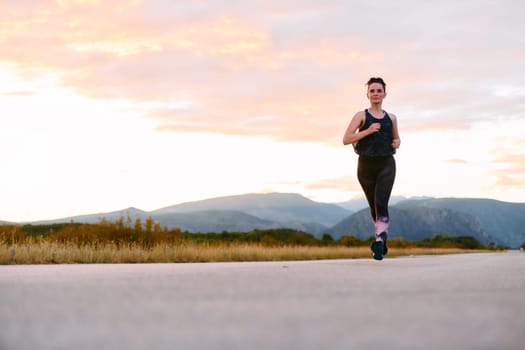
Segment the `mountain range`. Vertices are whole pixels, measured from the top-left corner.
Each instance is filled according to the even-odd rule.
[[[136,208],[129,208],[112,212],[70,217],[60,219],[34,222],[30,224],[45,224],[72,221],[76,222],[95,223],[103,219],[112,221],[123,218],[131,220],[151,218],[169,228],[177,227],[186,232],[246,232],[254,229],[291,228],[311,233],[317,236],[327,233],[336,239],[344,235],[351,235],[362,238],[367,238],[373,235],[374,231],[367,205],[363,200],[358,200],[332,204],[315,202],[298,194],[288,193],[271,193],[267,194],[248,194],[215,198],[179,204],[147,212]],[[414,198],[392,197],[390,209],[391,224],[389,231],[389,238],[400,236],[408,240],[418,240],[430,237],[434,234],[448,234],[452,236],[466,235],[474,237],[486,245],[490,242],[511,247],[519,247],[525,240],[525,203],[515,203],[503,202],[489,199],[453,198],[438,198],[422,197]]]
[[[321,235],[325,230],[354,212],[335,204],[318,203],[297,194],[279,193],[270,193],[268,194],[249,194],[214,198],[202,201],[188,202],[163,208],[148,212],[132,207],[118,211],[69,217],[51,220],[30,222],[33,224],[47,224],[73,221],[87,223],[96,223],[103,219],[113,221],[123,218],[133,220],[139,219],[144,220],[149,217],[169,228],[177,227],[184,231],[193,232],[220,232],[224,231],[237,232],[246,232],[255,229],[290,228],[299,230],[317,235]]]

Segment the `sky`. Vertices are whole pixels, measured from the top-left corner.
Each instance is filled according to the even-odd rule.
[[[365,82],[372,76],[381,76],[387,84],[383,108],[397,116],[402,145],[396,154],[397,173],[393,196],[419,196],[488,198],[525,203],[525,41],[524,2],[515,0],[464,0],[288,1],[64,0],[0,0],[0,162],[0,220],[20,222],[118,210],[132,206],[148,211],[188,201],[239,194],[276,192],[297,193],[319,202],[335,203],[363,197],[356,176],[357,157],[351,146],[343,146],[342,137],[354,113],[368,107]]]

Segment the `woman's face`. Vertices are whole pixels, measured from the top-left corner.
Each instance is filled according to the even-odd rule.
[[[381,103],[384,98],[386,97],[386,93],[384,89],[382,84],[378,83],[373,83],[369,85],[367,93],[367,96],[371,103]]]

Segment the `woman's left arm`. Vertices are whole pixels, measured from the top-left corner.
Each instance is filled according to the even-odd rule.
[[[394,114],[389,114],[391,118],[393,125],[392,131],[393,137],[393,141],[391,145],[394,149],[396,149],[400,147],[401,140],[400,139],[398,127],[397,118]]]

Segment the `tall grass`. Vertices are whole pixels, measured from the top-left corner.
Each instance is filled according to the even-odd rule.
[[[336,259],[370,258],[371,254],[369,247],[374,237],[364,240],[351,236],[343,236],[338,241],[326,235],[319,239],[308,233],[290,229],[255,230],[244,233],[208,233],[204,234],[184,233],[177,229],[167,230],[149,218],[144,225],[137,219],[134,224],[129,220],[121,219],[115,222],[102,221],[97,224],[86,224],[68,223],[48,225],[0,225],[0,264],[109,263],[197,262],[250,261]],[[415,242],[408,242],[399,237],[389,240],[389,256],[421,254],[440,254],[477,251],[485,248],[471,237],[453,237],[436,235],[432,239]]]
[[[370,258],[371,254],[369,247],[319,246],[283,246],[271,247],[258,244],[239,244],[211,245],[190,243],[174,244],[160,244],[147,248],[139,244],[116,244],[112,243],[98,244],[77,244],[42,241],[38,241],[19,244],[10,244],[0,243],[0,264],[47,264],[92,263],[146,263],[201,262],[252,261],[281,261],[302,260]],[[388,257],[404,255],[431,254],[447,254],[475,251],[455,248],[390,248]]]

